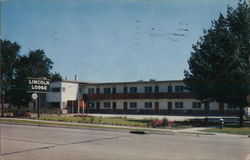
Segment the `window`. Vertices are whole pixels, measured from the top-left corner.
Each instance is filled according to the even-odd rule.
[[[109,88],[104,88],[104,94],[110,94],[111,93],[111,89]]]
[[[187,86],[183,86],[184,90],[183,88],[183,92],[191,92],[189,88]]]
[[[192,108],[201,108],[201,102],[193,102],[192,104]]]
[[[172,91],[172,86],[168,86],[168,92],[171,93]]]
[[[60,88],[59,87],[57,88],[51,88],[51,91],[54,92],[60,92]]]
[[[159,93],[159,86],[155,86],[155,93]]]
[[[175,86],[175,92],[183,92],[184,90],[184,86]]]
[[[88,94],[94,94],[94,88],[88,88]]]
[[[100,102],[96,102],[96,108],[99,109],[100,107]]]
[[[66,88],[64,87],[62,87],[62,92],[65,92],[66,90]]]
[[[152,87],[150,86],[151,87],[147,87],[149,86],[145,87],[145,93],[152,93]]]
[[[183,102],[175,102],[175,108],[183,108]]]
[[[175,92],[179,92],[179,86],[175,86]]]
[[[130,93],[137,93],[137,87],[130,87]]]
[[[89,108],[95,108],[95,103],[93,102],[89,102],[88,104]]]
[[[123,91],[124,89],[124,93],[127,93],[127,87],[124,87]]]
[[[96,88],[96,93],[99,94],[100,94],[100,88]]]
[[[135,102],[130,102],[130,108],[137,108],[137,103]]]
[[[83,92],[82,91],[80,87],[79,89],[79,93]]]
[[[110,108],[111,104],[110,106],[110,102],[104,102],[104,108]]]
[[[152,108],[152,102],[145,102],[145,108]]]
[[[116,93],[116,88],[114,86],[112,89],[112,93]]]
[[[184,86],[180,86],[180,92],[184,92]]]

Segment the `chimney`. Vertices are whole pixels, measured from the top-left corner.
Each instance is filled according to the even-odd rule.
[[[75,81],[77,81],[77,75],[75,75]]]

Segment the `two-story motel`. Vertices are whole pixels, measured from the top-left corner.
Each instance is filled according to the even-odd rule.
[[[164,115],[179,114],[194,115],[192,114],[213,115],[235,115],[239,113],[238,107],[232,106],[227,104],[214,102],[206,103],[200,103],[202,102],[194,97],[196,96],[184,88],[185,86],[182,80],[158,81],[153,80],[149,81],[121,82],[99,83],[84,82],[64,80],[51,83],[51,92],[46,94],[47,104],[50,107],[56,107],[65,110],[69,113],[73,113],[82,112],[84,107],[84,113],[105,113],[128,114],[160,114]]]

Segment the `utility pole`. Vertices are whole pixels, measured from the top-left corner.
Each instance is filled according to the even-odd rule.
[[[248,107],[250,107],[250,73],[247,74],[249,74],[248,77],[248,96],[247,97]],[[249,66],[248,67],[250,71],[250,56],[249,54],[248,59]],[[250,41],[249,42],[250,44]]]
[[[4,98],[5,92],[5,91],[1,89],[2,101],[2,105],[1,103],[2,107],[1,110],[2,108],[2,117],[4,117],[4,100],[5,96]]]
[[[3,60],[1,49],[2,47],[0,43],[0,76],[1,74],[0,81],[0,98],[2,110],[1,109],[2,113],[2,117],[4,117],[4,97],[3,82],[3,72],[2,68]],[[2,3],[0,0],[0,35],[2,38],[2,22],[1,24],[2,18],[2,13],[1,15],[2,9]]]
[[[40,118],[40,94],[38,93],[37,105],[37,109],[38,119]]]

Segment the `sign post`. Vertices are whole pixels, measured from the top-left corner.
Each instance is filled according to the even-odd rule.
[[[37,93],[33,93],[32,95],[32,99],[36,100],[38,97]]]
[[[37,93],[33,93],[32,95],[32,99],[35,100],[35,107],[38,114],[38,119],[40,116],[39,112],[40,113],[38,106],[38,102],[37,104],[38,100],[37,102],[38,94]]]
[[[37,116],[39,119],[40,115],[40,104],[39,105],[38,102],[39,99],[39,103],[40,103],[39,94],[41,93],[45,93],[50,92],[50,80],[45,78],[28,78],[28,92],[32,93],[32,99],[35,100],[35,106],[37,110]]]

